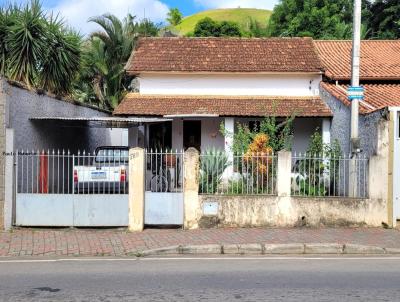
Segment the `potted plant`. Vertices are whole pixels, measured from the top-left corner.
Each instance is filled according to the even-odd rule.
[[[168,168],[172,168],[176,166],[177,165],[177,161],[176,154],[170,153],[167,152],[164,156],[164,162],[165,164]]]

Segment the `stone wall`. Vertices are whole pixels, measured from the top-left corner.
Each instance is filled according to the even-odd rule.
[[[351,108],[347,106],[323,89],[321,87],[320,92],[321,97],[327,104],[333,113],[333,116],[331,124],[331,142],[338,139],[343,153],[348,154],[351,152],[350,147],[350,132],[351,112]],[[359,132],[362,154],[368,157],[376,154],[378,145],[378,125],[381,120],[387,121],[386,113],[385,110],[379,110],[366,115],[359,115]]]
[[[200,214],[204,203],[209,202],[216,202],[218,205],[218,215],[205,215],[201,214],[198,218],[200,228],[219,227],[270,227],[321,226],[372,226],[376,227],[381,226],[381,223],[387,221],[387,214],[386,201],[377,199],[373,200],[369,199],[365,200],[336,198],[312,198],[265,196],[208,196],[204,195],[200,197]]]

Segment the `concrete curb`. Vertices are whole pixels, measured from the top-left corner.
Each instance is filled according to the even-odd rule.
[[[400,254],[400,248],[382,248],[382,247],[353,244],[323,243],[302,243],[280,244],[272,244],[254,243],[252,244],[231,244],[185,245],[180,245],[142,251],[137,253],[138,256],[146,257],[147,256],[178,255],[297,255],[301,254],[316,255],[374,255],[381,254],[396,255]]]

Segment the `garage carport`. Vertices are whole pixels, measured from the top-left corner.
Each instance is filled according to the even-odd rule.
[[[14,164],[14,224],[18,226],[62,226],[85,227],[101,227],[128,226],[128,190],[104,190],[99,189],[78,191],[74,189],[75,174],[74,165],[92,165],[95,157],[94,152],[79,151],[71,145],[71,148],[46,150],[17,150],[12,156]],[[82,117],[68,117],[60,116],[54,117],[36,116],[29,119],[38,127],[44,126],[48,130],[53,124],[59,127],[84,128],[133,128],[151,124],[169,121],[169,119],[159,118]],[[116,163],[114,158],[114,162],[108,162],[109,166]]]

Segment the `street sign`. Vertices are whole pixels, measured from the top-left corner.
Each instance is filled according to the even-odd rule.
[[[365,99],[364,98],[364,88],[359,86],[355,87],[354,86],[350,86],[348,89],[347,93],[348,95],[348,99],[351,101],[356,99],[361,100]]]

